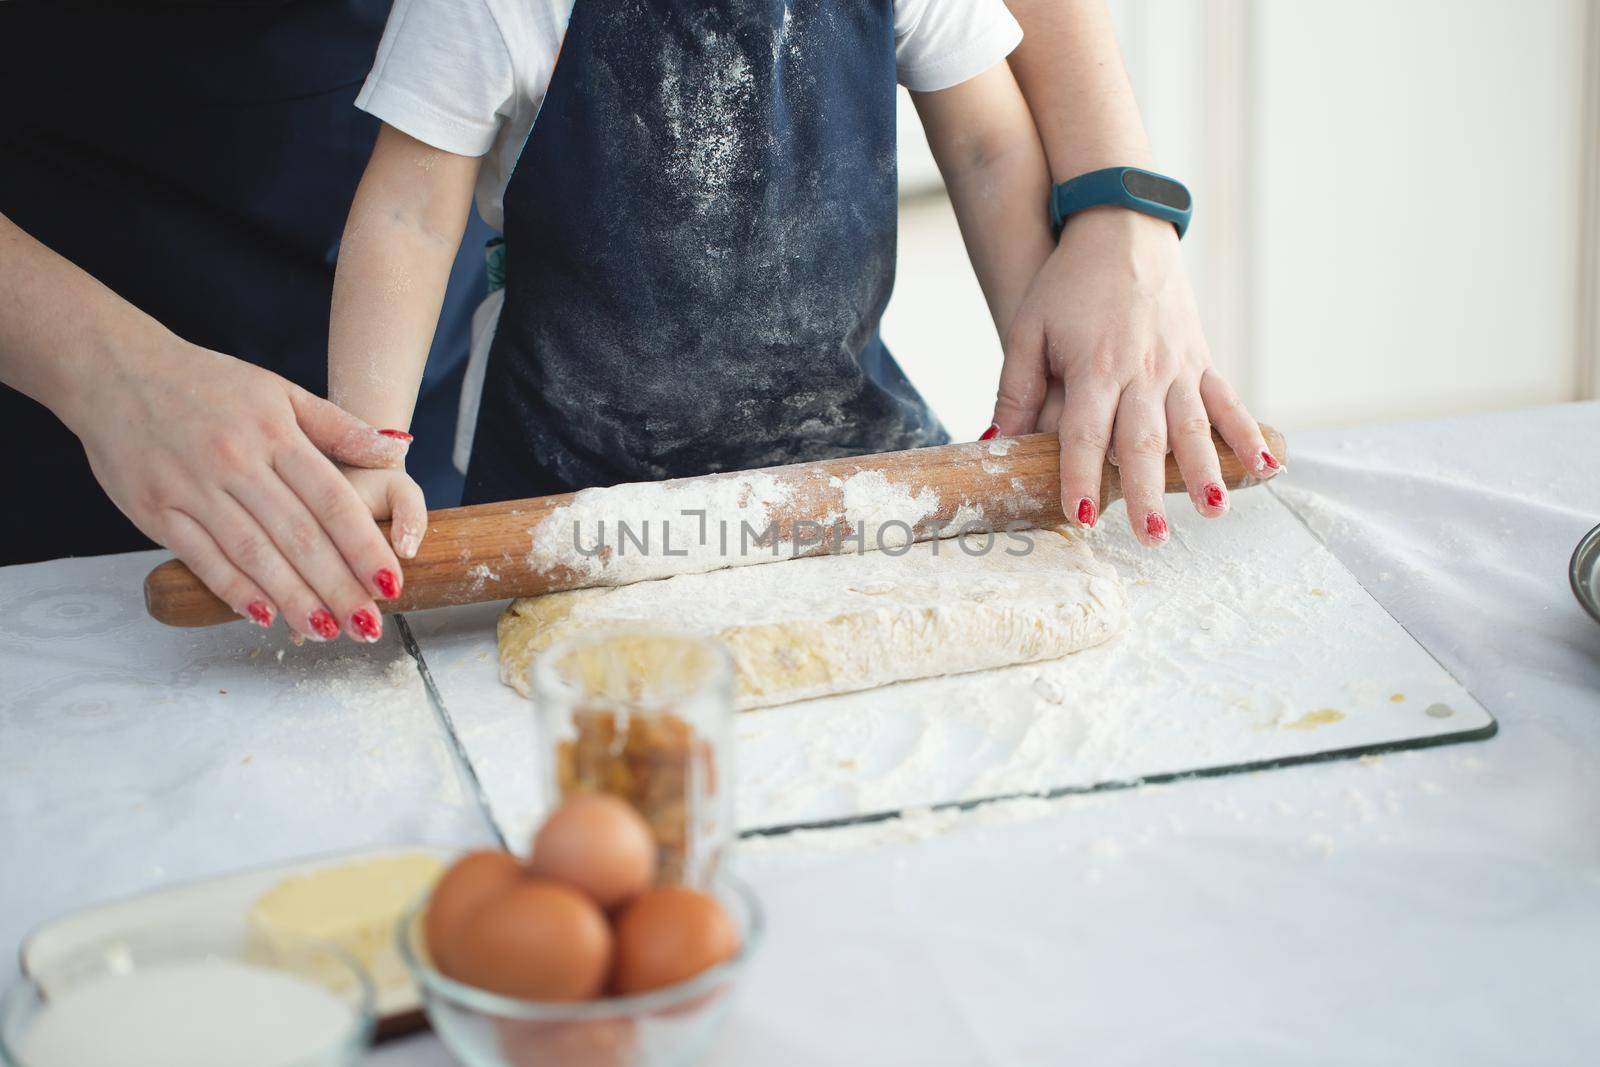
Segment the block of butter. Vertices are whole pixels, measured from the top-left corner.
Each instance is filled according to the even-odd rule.
[[[334,943],[356,958],[367,971],[379,993],[409,987],[411,980],[395,947],[395,929],[404,912],[429,890],[445,867],[441,857],[419,852],[401,853],[341,863],[289,876],[258,897],[250,913],[251,924],[271,941],[290,941],[307,938]]]

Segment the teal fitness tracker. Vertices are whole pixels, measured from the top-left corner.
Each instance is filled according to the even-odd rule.
[[[1171,222],[1182,239],[1192,216],[1192,196],[1183,184],[1158,174],[1133,167],[1113,167],[1083,174],[1053,186],[1050,198],[1050,214],[1053,233],[1058,237],[1067,218],[1074,213],[1098,206],[1115,205]]]

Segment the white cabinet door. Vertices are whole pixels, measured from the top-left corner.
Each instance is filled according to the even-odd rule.
[[[1600,181],[1593,142],[1600,141],[1600,3],[1595,0],[1349,0],[1339,5],[1298,0],[1112,0],[1121,42],[1161,169],[1182,178],[1195,192],[1197,213],[1184,247],[1218,362],[1262,418],[1293,428],[1564,401],[1593,391],[1600,373],[1595,304],[1600,295]],[[959,437],[971,436],[987,423],[999,351],[948,210],[924,198],[903,210],[900,284],[884,334]],[[906,186],[925,191],[931,171],[915,130],[907,130]]]
[[[1190,263],[1220,358],[1262,417],[1302,426],[1535,404],[1576,398],[1591,354],[1580,334],[1580,301],[1593,302],[1580,270],[1581,257],[1593,255],[1592,175],[1586,178],[1585,146],[1597,136],[1595,90],[1584,82],[1586,49],[1594,49],[1590,5],[1582,0],[1349,0],[1339,5],[1296,0],[1125,0],[1114,7],[1158,157],[1198,186]]]

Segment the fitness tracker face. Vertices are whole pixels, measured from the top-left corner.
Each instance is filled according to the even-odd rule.
[[[1153,173],[1132,169],[1122,171],[1122,184],[1129,196],[1158,204],[1173,210],[1187,212],[1191,210],[1192,198],[1187,188],[1175,181]]]
[[[1159,174],[1137,168],[1113,167],[1087,173],[1053,186],[1050,198],[1051,223],[1058,237],[1065,222],[1072,214],[1094,207],[1109,205],[1122,207],[1171,222],[1181,239],[1187,229],[1192,213],[1192,197],[1181,183]]]

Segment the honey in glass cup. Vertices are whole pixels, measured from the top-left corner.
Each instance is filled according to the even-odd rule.
[[[554,644],[536,658],[530,669],[546,804],[552,809],[570,797],[584,793],[607,793],[629,802],[647,821],[658,847],[659,882],[707,887],[733,834],[731,664],[723,647],[706,638],[643,631],[589,635]]]

